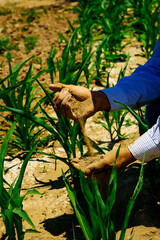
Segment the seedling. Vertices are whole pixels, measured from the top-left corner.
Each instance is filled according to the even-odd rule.
[[[11,64],[11,55],[7,53],[8,64],[9,62],[9,67],[10,75],[0,81],[1,85],[0,90],[0,97],[3,101],[5,105],[0,109],[0,113],[6,111],[4,107],[9,107],[23,110],[25,113],[30,111],[33,115],[37,111],[38,105],[33,106],[33,102],[37,96],[35,95],[40,91],[36,89],[35,79],[32,77],[33,71],[33,67],[32,60],[29,69],[24,80],[20,81],[19,74],[21,70],[27,63],[31,58],[25,61],[24,63],[15,65],[12,69]],[[5,118],[10,124],[16,121],[16,125],[14,133],[14,138],[12,142],[12,146],[14,146],[20,149],[26,150],[30,150],[36,142],[38,145],[40,135],[43,130],[42,128],[34,130],[37,128],[37,124],[19,115],[15,114],[10,116],[5,117],[3,113],[1,116]]]
[[[12,50],[13,49],[18,50],[18,48],[17,44],[14,44],[9,41],[9,38],[5,37],[7,36],[0,35],[0,54],[2,54],[6,51]]]
[[[38,43],[38,39],[37,36],[28,36],[30,37],[25,37],[24,40],[24,42],[26,53],[29,53],[33,48],[34,50],[34,48],[37,44]]]
[[[23,17],[26,17],[26,22],[29,23],[30,23],[36,19],[39,19],[41,13],[36,11],[33,7],[32,9],[26,12],[21,13],[22,18]]]
[[[7,183],[4,178],[3,174],[4,170],[4,162],[5,156],[7,152],[7,145],[11,136],[13,133],[15,127],[15,123],[12,125],[5,138],[0,149],[0,207],[1,213],[6,230],[6,235],[12,240],[23,240],[24,238],[25,233],[29,232],[33,232],[37,233],[38,232],[35,228],[34,224],[33,223],[26,212],[23,209],[23,205],[22,203],[26,195],[31,194],[38,194],[40,193],[36,190],[29,190],[25,195],[21,196],[20,195],[22,182],[27,164],[31,156],[35,149],[35,145],[33,148],[28,154],[25,159],[22,165],[18,178],[14,180],[12,184]],[[24,231],[23,230],[22,221],[25,220],[31,225],[33,229],[28,229]]]

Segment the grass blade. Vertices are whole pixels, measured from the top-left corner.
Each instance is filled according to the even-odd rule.
[[[35,226],[31,220],[26,212],[20,208],[16,207],[18,208],[14,208],[12,212],[16,214],[20,217],[25,220],[35,229]]]
[[[1,147],[0,152],[0,197],[2,200],[3,186],[3,166],[4,158],[7,152],[7,146],[11,136],[13,133],[15,127],[15,123],[13,123],[4,140]]]
[[[93,239],[93,234],[90,226],[84,212],[83,211],[78,203],[76,199],[76,195],[75,191],[71,186],[71,185],[65,176],[63,172],[62,173],[67,190],[69,198],[70,198],[72,204],[76,215],[82,230],[86,240],[90,240]]]
[[[127,206],[127,208],[125,218],[123,224],[121,233],[120,238],[119,240],[124,240],[125,234],[128,224],[130,215],[131,215],[131,212],[133,208],[135,201],[139,193],[140,192],[143,185],[143,179],[144,163],[144,157],[143,160],[141,168],[139,177],[138,182],[136,186],[133,194]]]

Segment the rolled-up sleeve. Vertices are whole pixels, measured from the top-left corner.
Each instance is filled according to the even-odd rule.
[[[140,137],[132,144],[128,146],[129,149],[135,158],[141,161],[143,160],[143,157],[145,157],[145,162],[149,161],[155,158],[160,157],[160,116],[159,116],[155,125],[146,132]]]

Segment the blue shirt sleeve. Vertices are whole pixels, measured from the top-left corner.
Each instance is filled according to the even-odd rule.
[[[135,108],[137,103],[138,103],[142,106],[160,97],[160,38],[157,42],[153,52],[152,56],[145,64],[140,66],[129,76],[121,78],[115,86],[107,89],[101,90],[102,91],[106,94],[110,102],[111,106],[111,111],[118,110],[122,108],[122,107],[114,102],[114,100],[125,104],[131,107],[131,108]]]

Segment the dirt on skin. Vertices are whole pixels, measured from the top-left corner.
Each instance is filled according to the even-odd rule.
[[[12,62],[13,67],[18,62],[22,62],[34,55],[41,61],[34,61],[34,66],[35,72],[45,68],[46,64],[46,60],[50,52],[51,48],[54,44],[57,51],[56,58],[60,58],[64,43],[59,44],[59,39],[58,32],[65,34],[68,30],[67,17],[72,23],[77,16],[71,12],[63,11],[66,9],[74,6],[77,2],[57,1],[34,1],[30,0],[26,1],[17,0],[7,1],[1,0],[0,4],[12,10],[12,12],[0,17],[0,33],[10,37],[10,41],[18,43],[19,51],[12,50],[11,53],[13,55]],[[59,161],[58,162],[43,155],[37,154],[29,161],[24,178],[22,189],[22,194],[31,189],[36,188],[42,195],[25,196],[24,205],[24,209],[30,217],[40,233],[34,234],[29,232],[25,236],[25,240],[62,240],[71,239],[83,240],[84,238],[71,206],[63,180],[61,170],[67,172],[68,168],[63,162]],[[159,184],[152,186],[149,172],[146,168],[144,176],[144,184],[141,192],[134,206],[125,238],[125,240],[129,239],[130,233],[134,228],[134,240],[160,240],[160,205]],[[139,175],[140,163],[138,162],[130,166],[118,175],[118,184],[117,197],[115,207],[116,221],[117,239],[119,239],[120,231],[124,217],[125,209],[134,189]],[[104,147],[110,146],[109,136],[102,126],[95,123],[99,118],[99,112],[87,120],[85,127],[87,136],[94,140],[99,146]],[[141,45],[134,38],[129,45],[124,50],[130,54],[130,60],[127,69],[126,75],[130,75],[139,64],[144,64],[146,61],[141,51]],[[5,177],[7,181],[11,183],[18,175],[22,162],[20,155],[17,153],[15,158],[7,156],[5,160]],[[126,146],[136,138],[138,137],[138,129],[137,125],[133,124],[129,127],[123,127],[122,132],[129,136],[129,139],[121,141],[122,146]],[[28,25],[21,15],[21,13],[26,11],[34,6],[37,11],[41,12],[40,17]],[[25,36],[31,35],[37,36],[39,40],[37,46],[27,55],[23,40]],[[51,141],[42,151],[56,154],[65,157],[65,154],[62,148],[56,141]],[[8,65],[5,56],[5,51],[0,57],[0,62],[3,66],[0,70],[0,79],[8,75]],[[120,68],[126,64],[122,62],[116,64],[116,67],[112,69],[110,77],[111,83],[116,81]],[[91,162],[101,160],[97,157],[91,158],[87,157],[80,165],[84,167]],[[47,85],[51,82],[48,73],[39,79],[42,82]],[[1,216],[0,218],[0,238],[5,239],[2,237],[5,230]],[[1,119],[2,128],[8,128],[8,123]],[[27,65],[21,73],[22,78],[26,75]],[[24,221],[23,223],[24,229],[31,227]],[[114,142],[114,147],[117,148],[121,142]],[[99,89],[93,82],[91,88]],[[48,109],[48,113],[52,116],[52,109]],[[54,80],[58,82],[58,75]],[[129,118],[133,119],[129,114]]]

